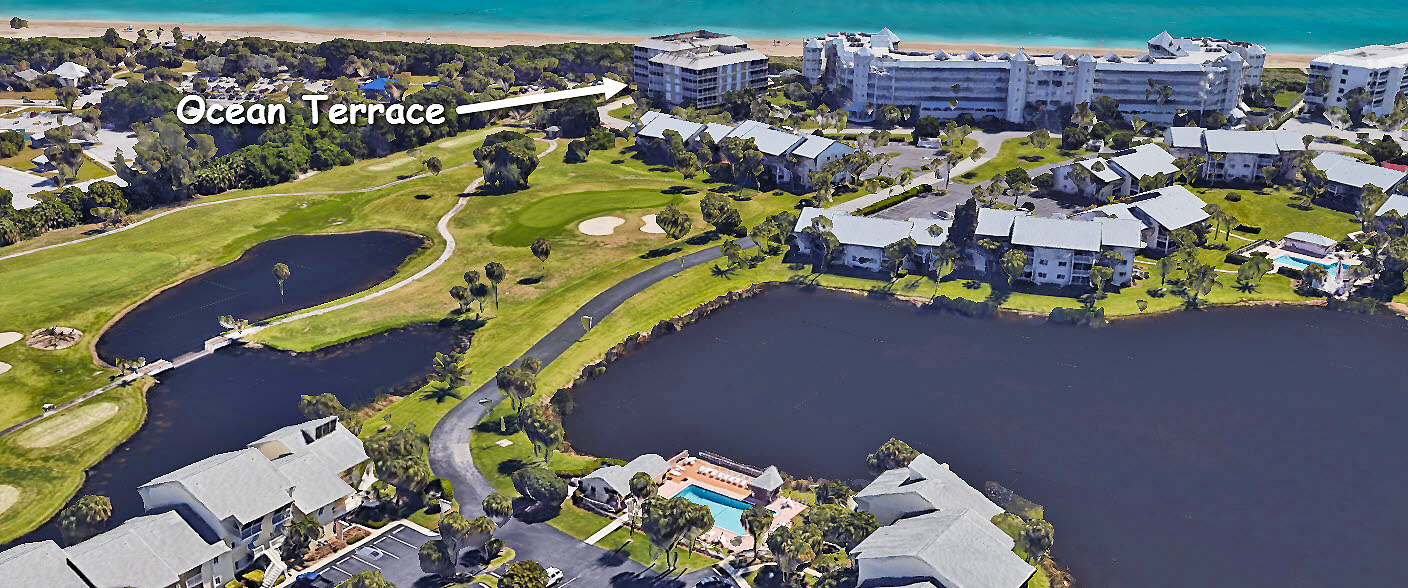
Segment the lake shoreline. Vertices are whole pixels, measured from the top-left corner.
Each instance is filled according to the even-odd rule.
[[[500,47],[514,45],[539,45],[569,43],[614,43],[635,44],[646,35],[563,32],[398,29],[391,25],[386,30],[349,27],[311,27],[288,24],[190,23],[159,21],[124,21],[118,22],[51,20],[31,20],[28,28],[18,30],[0,29],[0,37],[22,38],[39,37],[81,38],[102,36],[108,27],[117,29],[124,38],[136,39],[136,29],[147,29],[181,27],[184,35],[202,34],[213,41],[253,37],[303,43],[318,43],[340,38],[370,41],[422,42],[427,39],[436,44],[452,44],[479,47]],[[1112,51],[1133,54],[1145,50],[1139,47],[1043,44],[919,40],[904,41],[902,46],[905,50],[930,52],[940,50],[962,53],[971,49],[983,52],[1013,51],[1019,46],[1034,54],[1053,54],[1059,51],[1084,51],[1102,55]],[[750,47],[770,56],[781,57],[800,57],[802,53],[802,38],[767,38],[743,35]],[[1266,68],[1305,68],[1319,54],[1270,51],[1266,60]],[[821,35],[835,31],[816,31]],[[131,25],[134,31],[122,31]]]

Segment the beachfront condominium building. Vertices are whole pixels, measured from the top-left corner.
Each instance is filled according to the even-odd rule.
[[[1039,122],[1104,95],[1117,101],[1122,114],[1164,124],[1173,122],[1179,111],[1217,113],[1233,118],[1245,87],[1259,85],[1266,52],[1260,45],[1209,38],[1174,38],[1165,31],[1147,42],[1147,50],[1134,55],[1071,53],[1032,55],[1021,49],[987,54],[971,50],[965,53],[900,51],[898,37],[887,28],[877,33],[837,33],[804,41],[804,72],[813,84],[822,83],[845,94],[850,103],[848,110],[859,120],[865,120],[870,107],[886,104],[915,108],[915,115],[953,118],[965,113],[981,118],[987,116],[1018,123]]]
[[[767,82],[767,56],[750,48],[738,37],[700,30],[648,38],[639,42],[634,46],[634,76],[638,89],[671,105],[718,106],[723,92],[764,87]]]
[[[1338,107],[1353,111],[1357,109],[1363,114],[1370,113],[1384,115],[1393,110],[1398,93],[1408,92],[1408,42],[1395,45],[1373,45],[1326,54],[1312,61],[1304,99],[1307,107],[1313,111],[1321,111],[1330,107]]]

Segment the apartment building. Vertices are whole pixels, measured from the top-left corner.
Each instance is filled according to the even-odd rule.
[[[814,255],[816,247],[815,232],[831,231],[842,247],[831,263],[871,271],[879,271],[883,268],[885,247],[907,238],[915,240],[914,259],[907,260],[906,267],[917,267],[916,261],[923,264],[922,271],[928,271],[933,261],[933,253],[946,241],[952,221],[948,219],[936,219],[916,218],[903,221],[889,219],[860,217],[839,211],[807,207],[801,210],[791,238],[802,255]],[[939,226],[939,235],[930,234],[930,226]]]
[[[1260,45],[1209,38],[1174,38],[1165,31],[1147,42],[1147,50],[1134,55],[1075,53],[1032,55],[1021,49],[985,54],[973,50],[960,54],[901,51],[899,37],[887,28],[877,33],[840,33],[804,40],[804,72],[810,81],[848,90],[851,114],[864,121],[869,105],[891,104],[915,108],[917,115],[950,118],[966,113],[981,118],[988,115],[1016,123],[1035,122],[1054,113],[1105,95],[1118,101],[1123,114],[1163,124],[1172,123],[1178,111],[1218,113],[1233,119],[1245,87],[1259,85],[1266,52]]]
[[[1182,186],[1174,185],[1135,195],[1131,202],[1111,204],[1074,215],[1075,219],[1101,221],[1110,219],[1133,220],[1142,224],[1141,237],[1145,248],[1155,252],[1166,252],[1177,245],[1171,238],[1172,231],[1205,222],[1210,216],[1204,209],[1206,205],[1204,201]]]
[[[735,125],[715,123],[696,123],[670,115],[650,112],[640,120],[645,123],[636,134],[637,146],[642,149],[657,149],[667,130],[679,133],[687,148],[698,149],[704,145],[706,139],[716,144],[729,137],[753,141],[763,155],[763,163],[779,186],[792,186],[808,190],[813,187],[808,175],[855,151],[851,145],[825,137],[800,133],[747,119]]]
[[[1081,196],[1100,201],[1109,201],[1126,197],[1139,191],[1149,178],[1163,178],[1160,187],[1172,184],[1179,169],[1175,163],[1176,159],[1172,153],[1155,144],[1147,143],[1121,152],[1110,158],[1094,157],[1078,160],[1052,168],[1053,190],[1061,193]],[[1071,174],[1075,166],[1082,166],[1088,173],[1082,176]]]
[[[1310,110],[1318,112],[1333,106],[1349,109],[1355,105],[1355,95],[1359,94],[1358,104],[1363,114],[1371,113],[1381,115],[1391,112],[1399,93],[1408,92],[1408,42],[1394,45],[1373,45],[1326,54],[1311,62],[1304,100]]]
[[[1273,130],[1252,131],[1232,130],[1206,130],[1195,127],[1172,127],[1166,130],[1165,142],[1176,156],[1186,158],[1194,154],[1201,155],[1206,161],[1198,170],[1199,177],[1216,183],[1251,184],[1263,182],[1266,168],[1274,168],[1274,177],[1278,177],[1290,170],[1292,155],[1305,149],[1302,135],[1293,131]]]
[[[1347,207],[1353,209],[1358,207],[1358,199],[1366,187],[1374,185],[1390,195],[1400,191],[1402,186],[1408,185],[1408,173],[1366,163],[1357,159],[1336,153],[1325,152],[1318,155],[1312,160],[1314,166],[1326,174],[1326,194],[1347,203]]]
[[[991,239],[1009,248],[1024,251],[1029,261],[1019,278],[1041,285],[1073,286],[1090,286],[1089,269],[1098,264],[1109,265],[1113,271],[1111,283],[1124,286],[1133,280],[1134,253],[1143,247],[1141,224],[1132,220],[1114,219],[1076,219],[1035,217],[1022,210],[980,209],[975,234],[979,239]],[[1001,273],[1000,253],[978,246],[971,253],[974,266],[990,274]],[[1117,252],[1120,261],[1112,262],[1104,259],[1102,254],[1109,251]]]
[[[723,93],[730,91],[764,87],[767,83],[767,56],[750,48],[738,37],[701,30],[654,37],[640,41],[634,47],[634,78],[639,89],[671,105],[717,106]]]

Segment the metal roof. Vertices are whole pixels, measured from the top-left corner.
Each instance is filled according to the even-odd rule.
[[[1388,196],[1388,198],[1375,213],[1377,215],[1382,215],[1390,211],[1395,211],[1399,216],[1408,215],[1408,196],[1397,194]]]
[[[1088,251],[1099,251],[1101,247],[1101,224],[1087,221],[1027,216],[1019,216],[1014,219],[1012,227],[1011,242],[1016,245]]]
[[[223,542],[207,543],[173,510],[164,513],[134,518],[113,529],[64,550],[73,566],[98,587],[165,588],[179,582],[182,574],[220,556],[230,550]]]
[[[32,586],[44,588],[90,588],[68,564],[64,551],[52,540],[22,544],[0,552],[0,586]]]
[[[1202,148],[1202,139],[1204,130],[1199,127],[1192,127],[1184,126],[1182,127],[1169,127],[1165,134],[1166,141],[1171,147],[1178,148],[1191,148],[1198,149]]]
[[[768,155],[781,156],[803,141],[803,137],[794,133],[784,131],[763,123],[751,120],[745,120],[738,124],[728,137],[736,137],[742,139],[753,139],[761,152]]]
[[[705,125],[689,121],[670,115],[662,115],[654,118],[639,131],[637,135],[649,138],[663,138],[665,130],[673,130],[681,135],[683,141],[689,141],[705,129]]]
[[[1317,168],[1325,172],[1327,179],[1332,182],[1358,188],[1373,185],[1387,191],[1391,189],[1408,178],[1408,173],[1401,172],[1365,163],[1357,159],[1335,153],[1321,153],[1312,162]]]
[[[1011,551],[1015,541],[980,514],[970,509],[956,509],[951,511],[940,511],[897,521],[872,533],[853,550],[854,558],[862,569],[867,567],[868,560],[874,560],[878,566],[882,560],[916,560],[899,566],[903,569],[910,570],[920,569],[944,586],[951,588],[1020,588],[1036,570]]]
[[[982,236],[997,236],[1006,237],[1010,236],[1014,218],[1021,216],[1025,216],[1026,212],[1022,210],[1009,210],[990,208],[982,208],[978,212],[975,235]]]
[[[813,159],[819,156],[827,149],[838,142],[829,138],[813,135],[806,135],[804,141],[792,150],[792,154],[800,157]]]
[[[907,221],[853,216],[843,212],[807,207],[800,212],[794,232],[799,232],[812,225],[814,219],[819,216],[830,219],[832,223],[831,231],[841,244],[881,248],[911,236],[914,225]]]
[[[1129,206],[1142,212],[1167,230],[1172,230],[1184,227],[1206,219],[1211,215],[1202,209],[1206,206],[1205,202],[1182,186],[1174,185],[1135,196],[1153,195],[1149,198],[1130,203]]]
[[[1281,150],[1274,135],[1268,132],[1256,131],[1222,130],[1208,130],[1204,135],[1209,153],[1240,153],[1264,155],[1279,155]]]
[[[1143,223],[1134,219],[1125,219],[1107,217],[1091,219],[1101,226],[1101,242],[1103,246],[1120,247],[1128,247],[1138,249],[1144,247],[1142,232],[1145,227]]]
[[[1321,235],[1313,233],[1301,231],[1287,233],[1283,239],[1293,240],[1318,245],[1325,247],[1332,247],[1336,245],[1337,241],[1331,238]]]
[[[148,482],[143,487],[169,483],[179,484],[218,519],[233,517],[242,524],[250,523],[293,502],[292,493],[293,485],[258,449],[246,449],[215,455]]]
[[[619,495],[624,496],[628,495],[630,491],[629,480],[637,473],[643,472],[653,477],[658,477],[669,469],[669,464],[660,456],[654,453],[641,455],[624,465],[613,465],[600,468],[584,477],[583,480],[596,478],[601,480]]]
[[[1175,157],[1156,144],[1146,143],[1110,159],[1109,162],[1123,169],[1136,179],[1161,173],[1168,175],[1178,172],[1178,168],[1173,164]]]

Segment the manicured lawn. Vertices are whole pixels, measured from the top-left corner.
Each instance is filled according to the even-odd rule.
[[[552,239],[570,235],[581,221],[608,214],[631,210],[638,211],[643,215],[657,212],[669,204],[683,202],[684,196],[663,194],[659,189],[630,189],[626,190],[609,190],[560,194],[537,201],[513,215],[511,224],[489,236],[490,241],[496,245],[511,247],[526,247],[540,236]]]
[[[1044,149],[1031,145],[1026,138],[1014,138],[1004,141],[998,153],[989,161],[954,179],[959,182],[972,184],[987,181],[993,176],[1017,167],[1028,169],[1080,157],[1087,154],[1081,151],[1068,151],[1060,149],[1059,139],[1052,139]]]
[[[1302,92],[1287,91],[1281,91],[1275,97],[1275,105],[1281,108],[1288,108],[1292,106],[1302,98],[1303,94]]]
[[[1343,238],[1349,233],[1361,229],[1360,225],[1353,215],[1315,205],[1309,210],[1302,210],[1293,206],[1301,199],[1295,191],[1280,186],[1264,193],[1260,190],[1233,190],[1217,188],[1195,188],[1191,190],[1206,202],[1213,203],[1234,216],[1243,224],[1261,227],[1261,232],[1257,234],[1234,230],[1233,234],[1239,234],[1251,239],[1262,238],[1276,240],[1291,232],[1306,231],[1323,235],[1338,240]],[[1225,199],[1228,193],[1236,193],[1241,199],[1236,202]],[[1233,238],[1233,248],[1239,247],[1238,240]]]

